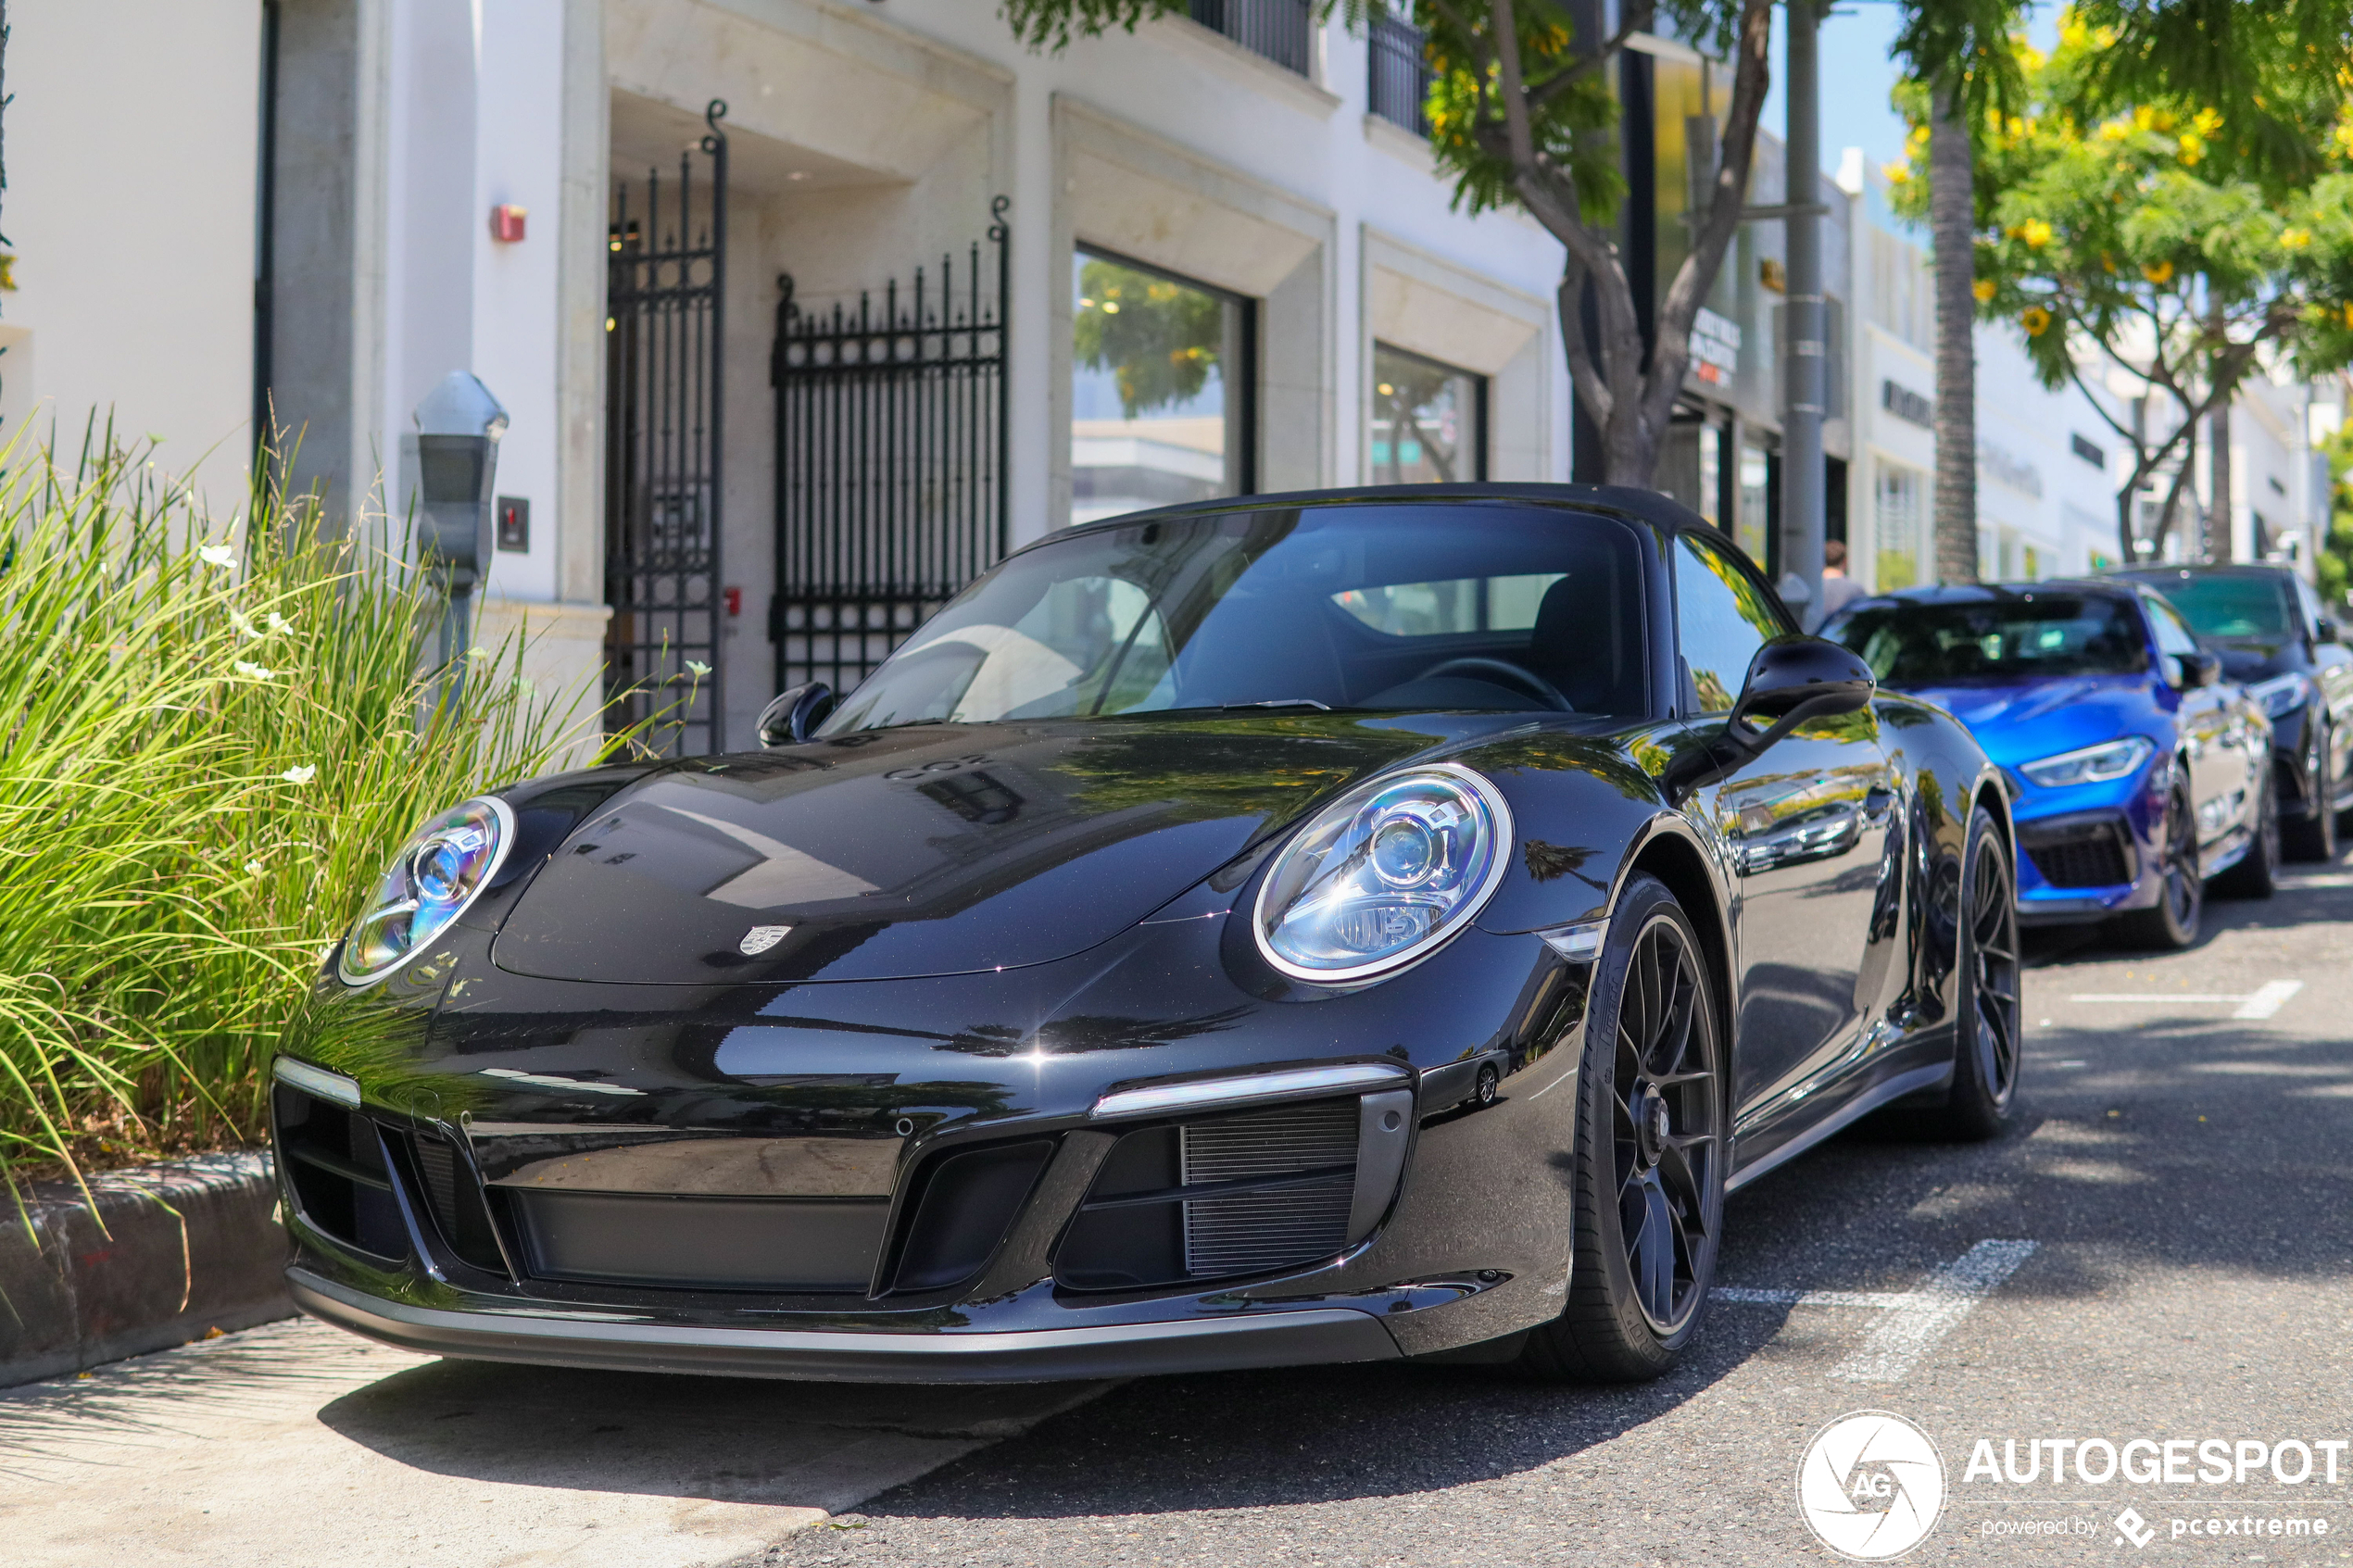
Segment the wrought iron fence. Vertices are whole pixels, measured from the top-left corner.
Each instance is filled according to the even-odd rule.
[[[842,692],[853,686],[938,607],[1004,552],[1006,529],[1004,373],[1009,242],[1005,196],[992,202],[993,277],[988,276],[979,242],[972,245],[964,280],[954,278],[951,257],[942,257],[937,287],[920,268],[907,292],[891,280],[878,303],[865,293],[853,311],[837,303],[826,314],[802,312],[789,274],[783,275],[770,374],[775,395],[777,578],[768,622],[780,689],[820,679]]]
[[[1424,54],[1424,32],[1408,21],[1391,15],[1376,15],[1369,29],[1369,105],[1371,113],[1422,136],[1429,134],[1426,105],[1433,74]]]
[[[1311,71],[1314,0],[1189,0],[1191,19],[1221,33],[1252,51],[1303,76]]]
[[[708,176],[698,188],[695,149],[682,153],[674,195],[664,194],[659,170],[648,173],[644,216],[634,213],[627,183],[617,185],[609,238],[606,495],[607,696],[614,728],[667,714],[648,742],[673,755],[690,755],[724,749],[720,639],[724,252],[726,241],[727,138],[718,128],[728,106],[715,99],[707,107],[700,147]]]

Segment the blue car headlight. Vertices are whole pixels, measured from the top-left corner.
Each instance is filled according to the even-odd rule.
[[[2132,736],[2054,756],[2021,765],[2019,771],[2033,783],[2047,787],[2114,781],[2135,772],[2155,750],[2154,744],[2144,736]]]
[[[463,914],[496,873],[515,837],[514,818],[505,801],[478,797],[432,819],[400,847],[346,937],[335,968],[346,985],[368,985],[393,973]]]
[[[1507,803],[1492,784],[1466,768],[1441,763],[1378,779],[1340,797],[1312,820],[1278,856],[1261,887],[1253,913],[1253,931],[1261,954],[1278,972],[1327,985],[1356,982],[1392,972],[1429,954],[1466,924],[1499,884],[1506,870],[1513,829]]]
[[[2246,689],[2247,695],[2261,705],[2270,717],[2279,718],[2305,706],[2312,693],[2312,682],[2302,671],[2292,671],[2249,685]]]

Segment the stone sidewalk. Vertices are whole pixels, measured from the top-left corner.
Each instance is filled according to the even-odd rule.
[[[564,1563],[681,1568],[724,1564],[1101,1392],[1104,1384],[932,1388],[789,1383],[573,1371],[438,1360],[374,1345],[309,1321],[296,1319],[115,1364],[71,1379],[0,1391],[0,1530],[10,1568],[83,1568],[117,1561],[152,1568],[313,1568],[329,1562],[362,1562],[373,1568],[500,1568]]]

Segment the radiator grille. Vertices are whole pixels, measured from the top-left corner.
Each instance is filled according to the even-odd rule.
[[[1352,1203],[1358,1134],[1358,1106],[1352,1100],[1277,1109],[1189,1124],[1182,1128],[1181,1181],[1186,1185],[1273,1178],[1321,1170],[1331,1173],[1317,1180],[1261,1191],[1185,1201],[1183,1224],[1186,1273],[1197,1278],[1263,1272],[1336,1253],[1344,1247]]]

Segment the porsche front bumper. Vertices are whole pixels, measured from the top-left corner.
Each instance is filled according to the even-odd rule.
[[[1573,1224],[1565,1169],[1590,960],[1564,959],[1535,935],[1467,931],[1432,962],[1371,991],[1318,997],[1255,993],[1225,980],[1214,924],[1189,920],[1057,965],[920,982],[698,990],[530,981],[504,974],[459,939],[436,982],[461,1004],[322,987],[285,1046],[298,1068],[272,1099],[297,1304],[363,1336],[434,1354],[582,1366],[857,1381],[1023,1381],[1389,1359],[1492,1341],[1558,1313]]]
[[[902,1333],[678,1325],[515,1309],[463,1310],[418,1306],[356,1290],[297,1266],[288,1271],[289,1290],[297,1307],[327,1323],[404,1349],[450,1357],[612,1370],[877,1383],[975,1383],[1080,1380],[1315,1363],[1395,1360],[1403,1352],[1373,1311],[1324,1307],[1236,1311],[1222,1317],[1037,1330]]]

